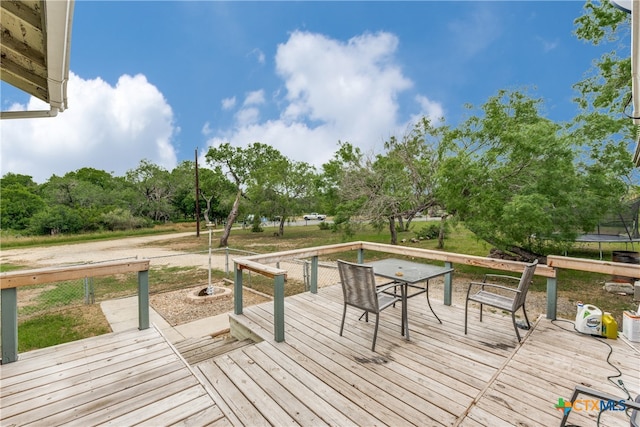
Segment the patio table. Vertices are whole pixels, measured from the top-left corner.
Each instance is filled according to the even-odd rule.
[[[429,280],[453,272],[453,268],[415,262],[399,259],[390,258],[366,263],[372,266],[375,275],[396,281],[401,286],[403,286],[402,295],[403,301],[402,308],[403,326],[406,325],[406,333],[405,338],[409,341],[408,318],[407,305],[408,299],[424,293],[426,294],[427,301],[429,308],[440,324],[442,323],[430,304],[429,297]],[[409,289],[414,289],[413,293],[409,293]]]

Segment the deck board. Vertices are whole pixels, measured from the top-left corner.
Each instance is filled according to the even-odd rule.
[[[135,330],[109,334],[26,353],[13,363],[0,366],[1,385],[0,411],[2,415],[2,425],[118,425],[132,425],[148,421],[158,426],[157,420],[164,424],[197,421],[198,425],[212,424],[223,420],[225,416],[198,378],[176,351],[154,327],[143,331]]]

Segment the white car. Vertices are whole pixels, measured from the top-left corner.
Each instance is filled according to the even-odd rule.
[[[327,215],[315,213],[311,213],[303,216],[303,219],[306,220],[325,220],[326,216]]]

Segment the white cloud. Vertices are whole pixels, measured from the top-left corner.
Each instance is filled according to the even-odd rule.
[[[252,125],[258,122],[260,115],[258,108],[246,108],[239,111],[235,114],[235,118],[238,126],[241,127]]]
[[[542,46],[543,51],[546,53],[555,49],[559,46],[559,41],[558,39],[552,40],[554,41],[547,40],[537,35],[536,39]]]
[[[263,65],[264,63],[265,65],[265,59],[266,61],[265,55],[260,49],[256,48],[249,52],[249,56],[255,56],[255,57],[259,64]]]
[[[264,90],[256,90],[258,91],[249,92],[247,95],[243,104],[244,106],[253,105],[259,105],[264,104],[265,101],[265,97]]]
[[[206,136],[210,135],[213,133],[213,129],[211,127],[210,123],[207,121],[203,126],[201,130],[201,133]]]
[[[333,157],[338,141],[347,141],[359,147],[365,152],[378,150],[391,135],[402,135],[406,130],[406,120],[399,117],[398,95],[412,88],[413,84],[403,73],[395,58],[399,42],[395,35],[384,32],[359,35],[344,42],[319,34],[297,31],[292,33],[286,42],[278,46],[275,62],[277,74],[283,81],[284,90],[275,99],[282,111],[278,118],[260,122],[257,106],[264,106],[264,92],[260,91],[262,98],[254,91],[245,100],[244,105],[252,108],[243,108],[236,113],[236,127],[219,133],[207,142],[211,147],[227,141],[242,147],[255,142],[269,143],[289,158],[319,166]],[[440,105],[423,96],[417,98],[419,109],[413,118],[424,114],[441,117],[442,111]]]
[[[178,131],[173,122],[173,112],[161,93],[142,75],[122,75],[114,87],[101,79],[85,80],[70,72],[68,90],[69,108],[53,118],[4,120],[0,122],[2,141],[0,149],[2,174],[9,172],[30,175],[37,182],[44,182],[54,174],[59,175],[85,167],[91,167],[113,173],[118,176],[136,167],[141,159],[146,159],[169,170],[177,165],[176,153],[171,140]],[[49,109],[40,101],[32,97],[27,105],[19,108],[30,110]]]
[[[231,98],[226,98],[222,100],[222,106],[223,110],[229,110],[235,107],[236,103],[236,98],[234,97],[229,97]]]

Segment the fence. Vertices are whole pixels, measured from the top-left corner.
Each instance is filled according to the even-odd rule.
[[[138,260],[126,262],[111,262],[21,271],[0,274],[1,323],[0,327],[2,352],[2,364],[17,361],[18,339],[18,310],[19,304],[16,291],[18,287],[49,285],[59,282],[67,282],[90,277],[98,277],[137,273],[137,286],[139,321],[139,329],[145,329],[149,327],[149,293],[148,286],[149,260]]]
[[[319,256],[357,250],[358,263],[364,262],[364,250],[444,262],[445,266],[451,268],[455,263],[511,272],[522,272],[522,263],[513,261],[430,250],[367,242],[351,242],[349,243],[286,251],[264,255],[256,255],[241,259],[235,259],[235,270],[234,315],[241,315],[243,311],[242,290],[244,271],[252,271],[273,280],[274,296],[274,338],[276,342],[284,342],[284,284],[290,273],[287,269],[277,268],[278,264],[290,259],[310,259],[311,268],[309,273],[310,289],[312,293],[317,292]],[[640,271],[636,265],[553,256],[548,256],[548,265],[539,265],[534,274],[547,278],[547,318],[555,320],[557,308],[557,270],[561,268],[615,275],[638,277]],[[451,305],[452,297],[452,277],[450,273],[445,276],[443,301],[445,305]]]
[[[75,279],[49,283],[32,284],[21,288],[16,297],[19,323],[33,319],[34,321],[46,315],[70,309],[82,309],[83,306],[95,304],[112,299],[135,296],[138,294],[138,281],[136,273],[119,273],[114,275],[95,277],[88,275]],[[209,266],[212,270],[216,280],[232,277],[233,257],[259,255],[257,252],[246,251],[227,247],[212,249],[210,261],[207,251],[194,252],[145,258],[153,271],[148,280],[150,295],[205,285],[209,280]],[[310,290],[311,265],[309,260],[291,259],[276,265],[290,271],[290,279],[287,287],[287,295]],[[266,280],[259,274],[247,272],[244,281],[245,286],[266,294],[273,295],[273,288],[271,282]],[[323,264],[319,266],[319,286],[327,286],[338,282],[338,275],[335,265]],[[106,259],[105,263],[132,262],[138,261],[137,257]],[[64,268],[74,268],[89,267],[93,264],[64,265]]]

